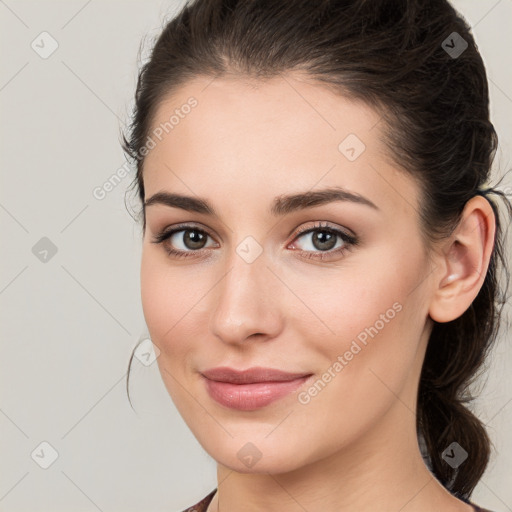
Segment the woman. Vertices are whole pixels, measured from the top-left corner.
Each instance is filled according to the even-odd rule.
[[[195,437],[218,464],[218,487],[189,511],[461,511],[482,510],[468,500],[489,462],[490,442],[482,423],[466,406],[470,396],[467,387],[496,336],[499,314],[498,264],[505,261],[498,209],[490,195],[505,195],[488,184],[497,138],[489,116],[486,72],[467,24],[445,0],[412,1],[400,0],[198,0],[190,3],[165,27],[139,77],[132,127],[122,146],[137,166],[136,187],[143,206],[142,305],[151,339],[160,352],[158,364],[166,388]]]

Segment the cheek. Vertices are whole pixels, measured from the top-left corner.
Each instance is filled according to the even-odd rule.
[[[380,369],[388,374],[397,375],[406,373],[414,356],[417,342],[417,334],[413,335],[412,331],[418,325],[410,299],[402,291],[395,280],[382,279],[373,285],[371,291],[366,293],[362,287],[360,293],[338,293],[327,301],[321,309],[316,309],[321,312],[323,323],[328,326],[330,332],[321,336],[310,337],[310,349],[314,342],[316,354],[323,356],[318,361],[324,361],[325,370],[343,376],[341,380],[349,379],[352,387],[359,379],[362,386],[374,380],[371,374],[371,369],[378,373]],[[302,329],[309,332],[314,331],[303,322]],[[319,308],[320,304],[312,304],[311,309]],[[324,368],[314,368],[323,373]]]
[[[317,340],[314,355],[322,354],[320,360],[325,362],[317,366],[317,378],[297,396],[299,410],[294,418],[296,430],[300,432],[307,430],[332,441],[318,446],[318,456],[324,456],[331,452],[333,443],[340,446],[350,442],[369,428],[399,400],[407,404],[412,411],[414,404],[414,389],[411,383],[418,366],[418,349],[421,332],[421,323],[418,300],[407,293],[396,279],[382,279],[378,284],[374,284],[373,293],[357,304],[344,296],[338,299],[337,306],[329,312],[332,329],[338,334]],[[313,423],[310,418],[318,418]]]
[[[312,310],[319,313],[322,323],[317,321],[317,327],[324,325],[329,329],[318,329],[318,333],[327,333],[309,339],[314,340],[316,353],[322,356],[324,367],[316,368],[329,382],[333,381],[332,392],[343,394],[350,387],[350,397],[372,401],[377,386],[383,394],[390,394],[389,388],[398,391],[409,376],[416,360],[419,346],[427,315],[427,302],[419,276],[425,273],[426,265],[421,250],[409,252],[406,259],[396,247],[391,246],[387,252],[379,247],[379,258],[363,262],[361,267],[329,280],[329,288],[316,289],[308,295],[308,304]],[[306,320],[302,320],[302,329],[307,332]]]
[[[205,309],[208,302],[207,292],[214,286],[208,279],[208,269],[203,275],[193,266],[170,265],[163,251],[152,247],[145,247],[142,254],[141,265],[141,298],[144,317],[152,340],[158,347],[164,357],[159,359],[160,363],[164,358],[166,366],[172,367],[173,371],[185,372],[185,354],[192,350],[196,340],[204,338],[205,314],[209,313]],[[203,336],[199,335],[202,328]]]
[[[160,339],[161,334],[164,330],[169,328],[169,324],[164,325],[165,311],[173,311],[169,308],[170,297],[169,290],[165,281],[162,276],[160,266],[154,262],[149,250],[144,249],[141,262],[141,298],[144,317],[153,340]]]
[[[187,310],[186,299],[186,290],[183,290],[182,281],[179,277],[178,270],[173,270],[162,261],[163,256],[150,247],[143,249],[141,264],[141,298],[144,317],[152,339],[162,352],[167,351],[165,340],[171,339],[179,327],[179,321],[185,314]]]
[[[391,350],[400,350],[401,340],[409,338],[410,328],[422,324],[419,320],[424,313],[423,298],[417,294],[421,287],[417,287],[425,266],[420,250],[412,251],[405,257],[396,246],[390,245],[386,246],[380,245],[377,250],[368,251],[353,264],[348,262],[346,268],[333,269],[332,274],[326,275],[330,269],[321,269],[317,276],[311,275],[305,278],[289,274],[282,280],[293,283],[293,290],[301,299],[300,303],[291,299],[291,303],[297,302],[297,310],[291,311],[294,317],[293,325],[308,335],[301,337],[315,343],[315,350],[332,360],[334,356],[340,355],[349,350],[355,340],[362,348],[368,347],[373,340],[384,340],[379,345],[387,344]]]
[[[151,247],[143,249],[141,264],[141,298],[144,317],[152,342],[159,348],[160,354],[156,361],[165,386],[174,403],[183,414],[187,415],[187,409],[191,406],[190,399],[183,391],[182,383],[185,382],[187,370],[186,366],[189,336],[184,335],[183,329],[187,324],[186,314],[190,309],[187,298],[187,290],[183,288],[185,282],[179,278],[179,269],[173,269],[165,262],[165,258]]]

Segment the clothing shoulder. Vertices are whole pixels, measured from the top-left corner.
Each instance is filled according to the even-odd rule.
[[[215,489],[200,501],[194,505],[184,510],[183,512],[206,512],[208,506],[212,500],[215,493],[217,489]],[[487,511],[483,511],[481,512],[485,512]]]
[[[488,509],[482,508],[477,505],[473,503],[471,503],[471,504],[475,510],[475,512],[494,512]]]

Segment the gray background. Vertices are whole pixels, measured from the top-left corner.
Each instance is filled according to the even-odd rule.
[[[137,72],[139,43],[146,36],[146,53],[164,23],[182,2],[154,0],[148,1],[28,1],[0,0],[1,71],[0,76],[1,134],[0,138],[1,172],[0,219],[3,239],[0,278],[1,345],[0,400],[0,511],[178,511],[198,501],[216,485],[215,464],[196,441],[176,411],[162,383],[156,363],[147,366],[134,359],[130,390],[136,413],[130,408],[125,389],[126,366],[133,346],[147,334],[140,303],[139,271],[140,257],[140,228],[125,209],[124,196],[133,175],[127,176],[100,201],[92,194],[126,163],[118,142],[119,128],[129,120]],[[473,501],[497,511],[512,511],[512,375],[511,334],[504,329],[490,361],[490,370],[479,384],[486,385],[474,408],[487,425],[496,448],[490,466],[473,495]],[[454,4],[471,24],[489,73],[493,121],[501,139],[495,166],[496,177],[511,169],[512,68],[510,59],[512,14],[512,0],[456,0]],[[31,47],[33,40],[39,52],[49,51],[54,43],[41,32],[47,31],[59,47],[45,59]],[[59,455],[46,470],[40,466],[51,462],[52,449],[39,443],[48,442]],[[47,240],[46,236],[57,250],[53,256]],[[508,193],[512,195],[512,181],[507,179]]]

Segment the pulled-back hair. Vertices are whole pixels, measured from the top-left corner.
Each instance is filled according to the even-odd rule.
[[[446,0],[197,0],[188,3],[164,28],[139,74],[130,133],[122,136],[123,149],[138,169],[134,182],[142,204],[145,198],[143,178],[143,148],[160,102],[189,81],[200,76],[221,77],[226,75],[266,79],[297,71],[350,99],[361,100],[376,109],[383,122],[383,140],[398,167],[415,177],[421,189],[420,214],[422,232],[427,245],[450,234],[459,221],[466,202],[477,194],[489,200],[496,217],[496,230],[493,250],[483,285],[470,307],[457,319],[444,323],[434,322],[420,378],[417,406],[417,433],[426,463],[437,479],[457,497],[468,499],[484,472],[490,456],[490,440],[483,424],[468,408],[472,398],[469,387],[480,374],[487,354],[497,335],[501,310],[505,301],[508,279],[499,209],[490,194],[501,196],[511,215],[512,207],[504,192],[490,185],[491,166],[497,147],[497,135],[489,117],[488,85],[485,67],[467,23]],[[468,459],[455,470],[443,460],[442,453],[454,441],[467,451]],[[501,293],[498,285],[506,277]]]

